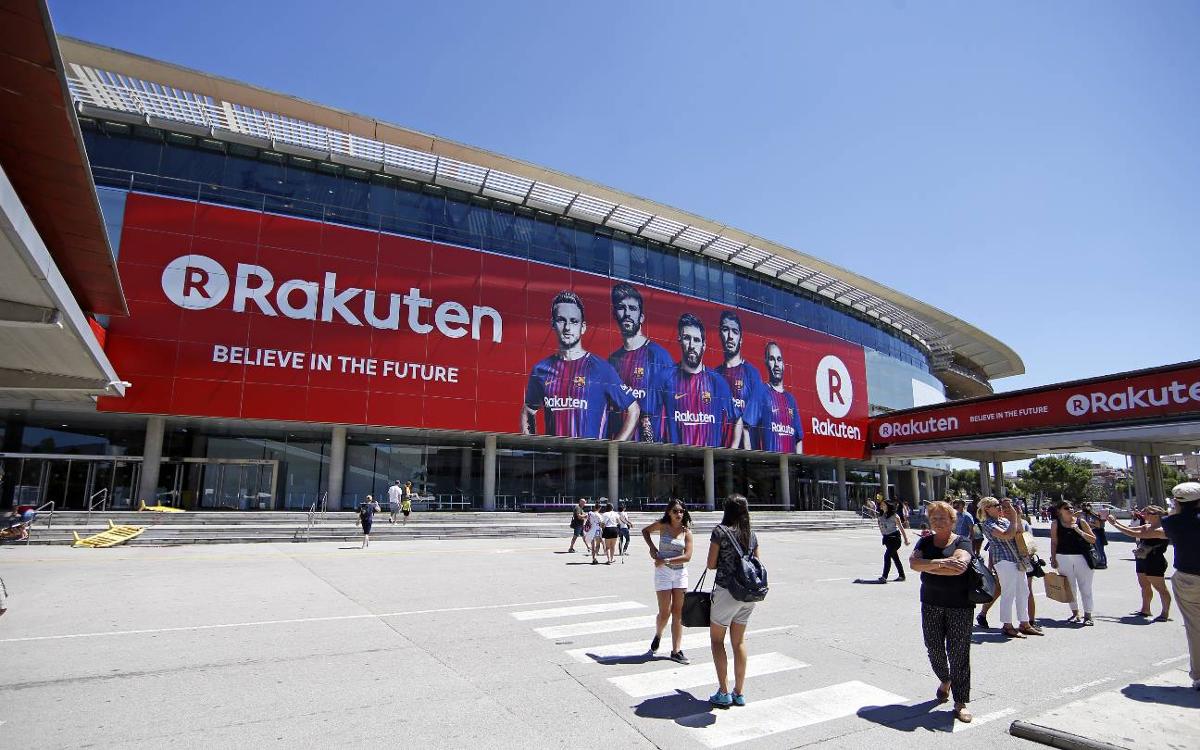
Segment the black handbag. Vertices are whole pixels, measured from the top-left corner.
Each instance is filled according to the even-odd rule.
[[[700,590],[707,574],[707,568],[693,590],[685,593],[682,614],[682,623],[684,627],[709,627],[711,619],[711,592]]]
[[[969,587],[968,598],[974,604],[985,604],[995,600],[997,585],[995,576],[980,556],[974,555],[966,573],[969,577]]]
[[[1035,554],[1030,557],[1029,562],[1032,569],[1029,574],[1034,577],[1041,578],[1045,576],[1045,563],[1040,557]]]

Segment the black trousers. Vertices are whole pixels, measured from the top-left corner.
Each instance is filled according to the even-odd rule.
[[[899,578],[905,577],[905,571],[898,554],[898,550],[902,543],[900,531],[882,536],[885,547],[884,558],[884,568],[882,577],[886,579],[889,575],[893,561],[897,569]]]
[[[931,666],[936,676],[943,682],[950,681],[954,703],[968,704],[970,698],[970,649],[974,608],[948,608],[922,603],[921,608],[923,635]]]

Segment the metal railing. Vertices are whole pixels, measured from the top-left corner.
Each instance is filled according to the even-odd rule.
[[[304,530],[304,541],[308,542],[311,530],[317,523],[324,521],[327,513],[327,508],[328,492],[324,493],[319,501],[314,501],[307,513],[307,519],[306,526]]]
[[[34,521],[30,522],[24,541],[28,545],[32,538],[32,530],[37,521],[37,517],[39,517],[44,510],[49,510],[46,519],[46,529],[50,529],[51,527],[56,505],[55,501],[49,501],[34,509],[35,517]]]
[[[90,496],[88,500],[84,526],[87,528],[90,524],[90,519],[93,511],[98,505],[103,512],[106,508],[108,497],[108,488],[103,488]],[[100,500],[95,500],[98,496]]]
[[[837,507],[835,502],[831,500],[823,498],[821,501],[821,507],[822,511],[836,511]]]
[[[927,349],[945,334],[934,325],[902,307],[797,261],[731,238],[635,208],[494,169],[362,137],[295,118],[100,69],[72,63],[67,66],[67,81],[70,93],[85,115],[93,108],[137,115],[152,126],[163,126],[155,120],[168,120],[187,126],[178,129],[220,139],[226,134],[262,140],[262,146],[318,160],[326,160],[437,184],[599,224],[748,267],[813,291],[822,290],[835,304],[860,311],[909,336]]]

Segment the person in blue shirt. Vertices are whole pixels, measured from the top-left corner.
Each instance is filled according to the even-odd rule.
[[[1174,548],[1174,564],[1175,572],[1172,577],[1172,586],[1176,605],[1182,616],[1190,657],[1190,676],[1193,688],[1200,691],[1200,482],[1183,482],[1172,489],[1173,505],[1170,515],[1162,520],[1161,526]]]
[[[656,389],[657,396],[664,409],[664,417],[670,442],[694,446],[717,447],[736,447],[741,445],[743,428],[742,411],[735,403],[725,379],[702,363],[705,349],[705,331],[703,323],[693,314],[685,313],[680,317],[677,326],[681,354],[679,363],[661,381]],[[724,442],[725,424],[734,425],[728,442]]]
[[[743,429],[740,444],[732,445],[733,424],[727,424],[722,438],[723,444],[749,449],[767,449],[762,447],[762,431],[765,427],[761,423],[759,412],[759,398],[763,385],[763,381],[757,369],[742,358],[743,329],[740,317],[735,311],[727,309],[720,312],[718,332],[721,342],[724,361],[715,371],[727,381],[735,406],[742,410]]]
[[[661,404],[653,402],[653,386],[673,368],[675,363],[670,354],[660,345],[649,340],[643,333],[644,313],[643,298],[639,291],[630,284],[622,282],[613,286],[611,293],[613,315],[623,340],[623,344],[608,357],[608,361],[616,370],[621,380],[637,400],[640,411],[639,427],[632,433],[631,440],[645,442],[661,442],[664,438]]]
[[[606,425],[610,409],[625,413],[622,427],[613,439],[628,440],[637,426],[640,412],[637,401],[609,363],[583,349],[582,338],[587,329],[582,301],[574,292],[562,291],[554,299],[551,306],[551,324],[558,340],[558,351],[537,363],[530,374],[521,413],[521,433],[533,435],[538,407],[543,410],[545,434],[564,437],[604,439],[609,437]]]

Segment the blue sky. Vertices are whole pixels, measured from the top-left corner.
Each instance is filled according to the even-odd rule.
[[[1023,356],[1028,374],[995,382],[1001,391],[1200,357],[1200,334],[1185,300],[1196,299],[1200,202],[1200,4],[1193,2],[879,2],[875,3],[557,2],[324,3],[274,2],[182,4],[49,0],[59,32],[341,107],[543,165],[691,211],[832,261],[944,309],[999,338]]]

